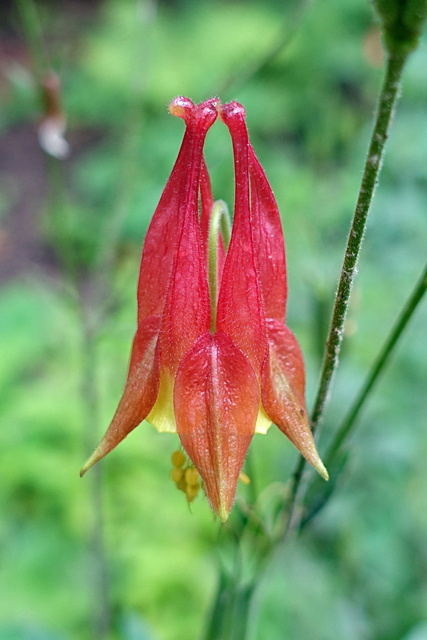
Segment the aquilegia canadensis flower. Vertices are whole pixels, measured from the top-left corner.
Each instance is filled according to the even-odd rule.
[[[318,455],[308,421],[304,397],[305,374],[302,355],[295,337],[284,323],[287,292],[284,244],[279,213],[271,188],[249,142],[243,107],[237,102],[221,105],[216,98],[195,106],[188,98],[179,97],[171,102],[170,113],[183,119],[186,127],[181,149],[147,232],[142,257],[138,288],[138,325],[132,348],[127,382],[113,421],[97,448],[83,468],[82,474],[115,447],[129,432],[146,419],[160,431],[177,432],[186,453],[201,477],[205,492],[214,511],[225,521],[232,507],[238,478],[250,443],[255,432],[265,433],[271,423],[276,424],[309,462],[327,479],[327,473]],[[218,116],[228,128],[232,139],[235,171],[235,207],[231,236],[228,240],[225,205],[213,202],[209,177],[203,157],[205,135]],[[179,459],[177,478],[184,462]]]

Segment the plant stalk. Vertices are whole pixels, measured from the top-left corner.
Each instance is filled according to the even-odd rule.
[[[422,273],[387,339],[378,355],[364,384],[353,404],[348,414],[337,431],[331,444],[327,451],[324,461],[328,464],[332,463],[335,457],[353,430],[360,412],[372,390],[376,382],[391,356],[400,338],[408,323],[427,290],[427,262]]]
[[[233,581],[233,576],[228,577],[221,571],[214,603],[208,625],[202,640],[246,640],[250,615],[252,601],[256,586],[256,582],[250,582],[247,584],[238,584]]]
[[[108,565],[105,543],[103,475],[103,465],[96,465],[91,478],[91,491],[92,519],[90,537],[92,576],[94,594],[93,623],[94,638],[98,640],[104,640],[110,636],[112,618],[110,606]],[[82,397],[85,407],[85,420],[86,452],[92,452],[97,442],[97,431],[93,428],[99,423],[99,397],[97,389],[97,375],[98,367],[95,341],[96,337],[96,330],[92,323],[87,306],[80,291],[80,318],[82,334],[82,356],[83,360],[82,375]]]
[[[400,93],[402,72],[408,56],[389,55],[382,88],[379,97],[377,112],[357,201],[346,249],[325,349],[323,363],[318,390],[311,419],[312,430],[315,434],[322,421],[329,398],[334,375],[338,365],[344,330],[344,326],[353,284],[357,271],[357,265],[368,216],[382,164],[387,139],[389,135],[394,109]],[[300,516],[300,506],[306,486],[302,481],[306,465],[305,459],[300,456],[292,480],[290,493],[287,531],[297,526]]]

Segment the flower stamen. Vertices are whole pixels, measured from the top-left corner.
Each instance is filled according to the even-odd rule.
[[[187,501],[189,504],[194,500],[198,493],[201,485],[200,481],[200,477],[196,469],[181,450],[177,450],[172,453],[171,460],[173,466],[170,473],[171,478],[176,485],[177,489],[185,493]]]

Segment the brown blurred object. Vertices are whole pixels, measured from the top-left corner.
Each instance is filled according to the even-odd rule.
[[[379,68],[383,66],[384,60],[384,51],[381,38],[381,31],[379,27],[371,27],[366,34],[363,43],[363,50],[364,56],[367,61],[372,67]]]
[[[65,113],[62,106],[61,85],[58,75],[54,72],[50,71],[41,82],[41,86],[43,105],[43,111],[44,115],[38,127],[38,137],[40,145],[45,152],[57,158],[62,159],[66,158],[69,154],[69,145],[64,136],[66,128],[66,120]]]

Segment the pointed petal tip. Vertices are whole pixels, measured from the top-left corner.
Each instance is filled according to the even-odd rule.
[[[220,482],[215,489],[214,493],[206,492],[206,494],[210,503],[211,507],[220,520],[222,524],[226,523],[228,520],[234,504],[237,486],[237,478],[235,482],[231,481],[231,483],[224,483]],[[205,492],[207,488],[205,484]]]
[[[80,477],[83,477],[90,468],[91,468],[109,452],[106,451],[104,446],[100,446],[104,443],[101,440],[101,442],[92,454],[86,461],[82,467],[80,471]]]
[[[79,473],[81,479],[84,476],[88,470],[94,465],[96,461],[92,461],[92,457],[94,456],[91,456],[85,463],[82,467]]]
[[[227,505],[227,503],[221,501],[217,509],[214,509],[215,513],[217,514],[221,521],[223,523],[227,522],[228,519],[231,511],[231,506]]]
[[[312,442],[312,446],[304,450],[297,446],[300,452],[305,458],[310,465],[314,468],[325,481],[329,481],[329,474],[321,459],[319,455],[316,447],[313,440]]]
[[[317,464],[315,467],[316,471],[322,476],[325,481],[328,481],[329,479],[329,474],[326,468],[320,459],[320,457]]]

